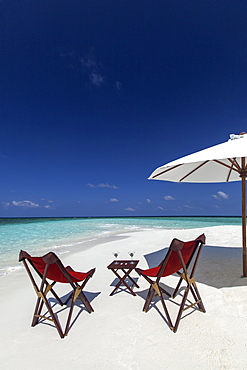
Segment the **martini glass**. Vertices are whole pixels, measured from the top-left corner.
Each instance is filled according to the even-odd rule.
[[[133,257],[135,253],[136,252],[131,252],[133,251],[127,253],[130,255],[132,262],[131,260],[132,265],[134,262],[133,261]]]
[[[121,252],[113,252],[114,257],[117,258],[120,253]],[[117,260],[115,263],[118,264]]]

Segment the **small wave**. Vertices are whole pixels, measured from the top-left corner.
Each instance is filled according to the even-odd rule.
[[[100,228],[116,227],[117,225],[117,227],[120,225],[116,224],[103,224],[105,225],[100,225]]]
[[[12,273],[18,270],[20,270],[24,268],[23,266],[8,266],[10,267],[2,268],[0,270],[0,276],[4,276],[10,273]]]
[[[125,226],[124,229],[125,230],[139,230],[143,229],[143,227],[132,225],[134,226],[131,225],[127,225],[129,226]]]
[[[73,246],[79,245],[96,240],[98,239],[96,238],[90,238],[92,239],[87,239],[78,241],[74,241],[72,242],[62,244],[58,244],[47,246],[43,249],[48,250],[54,250],[66,248],[71,247],[75,247]]]

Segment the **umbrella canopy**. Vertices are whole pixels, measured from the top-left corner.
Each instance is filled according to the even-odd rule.
[[[149,179],[179,182],[204,183],[228,182],[235,181],[242,181],[242,230],[243,252],[243,276],[247,276],[246,242],[246,188],[247,166],[247,133],[244,132],[238,135],[231,134],[228,141],[191,154],[166,164],[158,168],[150,175]]]

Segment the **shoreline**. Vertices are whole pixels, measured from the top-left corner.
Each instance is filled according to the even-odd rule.
[[[40,253],[34,252],[32,251],[33,247],[31,248],[26,248],[31,254],[36,255],[43,255],[51,251],[52,251],[60,256],[70,253],[75,253],[80,250],[91,248],[98,244],[102,244],[107,243],[108,239],[114,238],[134,232],[162,231],[173,232],[175,236],[179,230],[195,230],[200,228],[196,227],[186,228],[167,228],[147,226],[148,227],[143,227],[137,228],[108,231],[102,231],[101,233],[89,235],[84,237],[78,237],[78,234],[74,237],[63,239],[63,238],[55,240],[49,247],[48,241],[46,245],[41,245]],[[0,268],[0,278],[11,273],[19,269],[18,257],[20,249],[26,249],[24,248],[19,248],[14,257],[9,258],[8,265],[2,262]],[[223,227],[240,227],[240,225],[216,225],[214,226],[209,226],[201,227],[201,229],[205,230],[212,228]]]
[[[51,250],[61,255],[69,250],[73,250],[82,244],[86,245],[87,241],[96,239],[110,235],[116,235],[123,233],[142,230],[162,229],[166,230],[179,229],[188,229],[213,226],[226,225],[239,226],[242,220],[238,217],[220,217],[202,216],[198,217],[190,216],[185,216],[181,217],[177,216],[171,217],[167,216],[153,217],[146,216],[134,217],[130,217],[74,218],[23,218],[20,222],[20,218],[4,219],[0,220],[1,231],[0,250],[0,274],[1,276],[18,267],[16,257],[19,253],[20,249],[27,250],[34,255],[38,253],[42,255]]]
[[[78,241],[73,239],[66,244],[60,246],[56,246],[52,248],[45,247],[42,254],[34,254],[37,255],[44,255],[49,252],[52,251],[58,255],[61,260],[67,255],[83,252],[83,251],[94,247],[100,244],[104,244],[112,240],[119,240],[125,238],[125,236],[120,236],[126,232],[119,233],[114,231],[111,235],[107,235],[103,236],[101,235],[97,237],[88,237],[83,240]],[[20,269],[20,265],[18,261],[18,254],[16,257],[17,264],[14,266],[5,266],[0,268],[0,272],[3,271],[3,274],[0,273],[0,279],[5,276],[19,270]],[[126,233],[130,233],[127,230]],[[28,252],[30,250],[25,250]]]
[[[172,229],[153,228],[126,230],[118,231],[106,232],[106,234],[100,234],[93,236],[88,236],[83,239],[74,238],[68,239],[60,244],[57,242],[52,247],[44,246],[40,249],[43,251],[39,254],[35,252],[35,255],[43,255],[51,251],[55,253],[62,259],[66,255],[82,252],[83,251],[94,247],[98,245],[107,243],[111,240],[118,240],[122,238],[129,237],[125,235],[133,233],[154,231],[167,233],[171,234],[171,237],[177,233],[184,232],[190,230],[217,230],[214,228],[225,228],[224,233],[230,228],[236,228],[237,231],[240,226],[238,225],[227,225],[223,226],[221,225],[219,226],[212,226],[201,228],[194,228],[186,229],[188,228]],[[7,266],[0,267],[0,279],[4,276],[11,274],[20,269],[20,265],[18,261],[18,253],[16,256],[16,265],[12,264]],[[235,245],[237,246],[238,241],[235,240]],[[27,250],[26,251],[30,253],[32,252]],[[227,233],[227,234],[229,238],[229,234]],[[230,235],[232,239],[232,235]]]

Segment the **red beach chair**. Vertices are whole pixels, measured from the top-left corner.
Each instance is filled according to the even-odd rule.
[[[69,266],[65,267],[55,253],[51,252],[41,257],[32,257],[26,252],[21,250],[19,256],[19,261],[22,261],[30,278],[35,291],[38,296],[32,322],[32,326],[38,325],[39,318],[46,319],[52,321],[55,325],[61,338],[64,338],[68,333],[73,310],[76,299],[79,298],[84,304],[89,313],[94,311],[86,297],[82,291],[89,279],[93,276],[95,269],[92,269],[86,273],[76,272]],[[65,330],[64,333],[56,314],[54,313],[47,297],[48,292],[51,292],[60,305],[67,304],[70,299],[72,299]],[[63,303],[56,293],[53,288],[57,282],[70,284],[73,290],[65,302]],[[29,265],[34,269],[41,279],[40,288],[35,280],[34,276],[30,270]],[[41,313],[44,303],[51,317],[42,316]],[[53,281],[50,283],[47,281],[49,280]]]
[[[159,296],[163,306],[169,327],[174,332],[176,333],[183,311],[191,307],[197,306],[200,311],[206,312],[194,278],[195,271],[202,248],[203,244],[205,244],[205,235],[203,234],[193,241],[184,242],[177,239],[173,239],[167,252],[166,256],[159,266],[145,270],[135,268],[139,275],[144,277],[150,284],[149,292],[148,292],[143,309],[143,311],[147,312],[149,308],[155,293]],[[162,293],[166,294],[170,298],[175,298],[181,285],[182,281],[185,281],[186,286],[184,290],[180,289],[180,294],[182,295],[182,299],[176,320],[175,325],[173,325],[166,305]],[[168,293],[160,284],[160,279],[175,273],[179,274],[180,278],[176,287],[172,294]],[[191,292],[195,302],[186,306],[186,303],[189,292]]]

